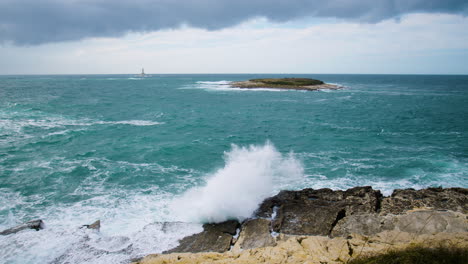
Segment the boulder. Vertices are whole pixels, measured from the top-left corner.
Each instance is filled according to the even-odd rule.
[[[29,221],[23,224],[16,226],[12,228],[7,229],[1,232],[0,231],[0,235],[8,235],[13,234],[26,229],[35,229],[36,231],[40,231],[38,230],[43,229],[44,225],[43,221],[39,219],[40,220],[35,220]]]
[[[299,191],[282,191],[277,195],[267,199],[261,204],[256,212],[256,217],[272,218],[272,230],[279,233],[295,235],[330,235],[334,227],[340,220],[349,215],[375,213],[380,209],[380,200],[382,196],[380,192],[372,189],[371,187],[358,187],[343,191],[334,191],[330,189],[306,189]]]
[[[100,220],[95,221],[94,223],[87,225],[83,225],[83,227],[87,227],[85,228],[97,230],[99,231],[101,226],[100,224]]]
[[[468,189],[464,188],[429,188],[420,190],[408,189],[398,189],[394,191],[390,197],[383,198],[381,206],[381,213],[386,214],[401,214],[409,210],[417,208],[423,208],[440,209],[461,212],[466,214],[468,211]]]
[[[374,214],[362,215],[355,215],[349,216],[339,221],[330,234],[334,237],[340,236],[345,237],[355,234],[368,236],[377,234],[385,231],[389,231],[393,230],[413,234],[425,234],[448,233],[459,233],[468,232],[468,223],[464,214],[456,212],[450,211],[423,210],[407,212],[406,214],[396,215],[389,214],[385,215]]]
[[[276,242],[274,238],[271,234],[271,221],[267,219],[249,219],[242,224],[240,233],[239,237],[232,250],[242,250],[270,246],[275,246]]]
[[[231,220],[220,223],[214,224],[206,224],[202,226],[204,230],[200,233],[196,234],[186,237],[179,241],[179,246],[167,251],[163,252],[164,254],[177,252],[178,253],[189,252],[193,253],[200,252],[224,252],[229,250],[231,246],[231,242],[233,237],[236,233],[237,228],[240,226],[239,222],[234,220]]]

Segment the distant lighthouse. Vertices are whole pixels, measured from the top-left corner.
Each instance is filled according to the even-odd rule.
[[[145,75],[144,69],[143,67],[140,75],[142,77],[146,76]]]

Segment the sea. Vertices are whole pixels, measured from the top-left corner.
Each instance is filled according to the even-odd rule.
[[[357,186],[371,186],[389,196],[395,188],[468,187],[468,76],[444,75],[401,75],[269,74],[163,75],[156,74],[143,78],[133,75],[86,75],[0,76],[0,231],[38,218],[44,220],[44,230],[27,230],[0,237],[0,263],[125,263],[151,253],[159,253],[174,247],[182,237],[202,231],[202,223],[249,218],[262,200],[283,190],[297,190],[305,188],[343,190]],[[228,82],[267,77],[302,77],[319,79],[343,87],[338,90],[307,91],[264,89],[255,90],[230,88]],[[100,232],[82,227],[97,220],[101,221]]]

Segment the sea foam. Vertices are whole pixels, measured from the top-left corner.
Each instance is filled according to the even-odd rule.
[[[292,182],[303,177],[303,168],[300,161],[294,158],[294,154],[284,155],[277,151],[271,143],[268,142],[263,146],[252,145],[248,147],[240,147],[232,144],[232,149],[224,154],[225,163],[224,167],[209,175],[205,185],[200,187],[195,187],[173,201],[171,208],[182,221],[193,222],[219,222],[231,219],[236,219],[240,220],[250,217],[259,204],[285,182]]]
[[[223,80],[224,81],[199,81],[195,87],[191,86],[190,88],[202,89],[206,90],[219,91],[251,91],[255,92],[258,91],[268,91],[277,92],[292,91],[287,89],[282,89],[266,88],[268,87],[252,89],[241,88],[231,87],[231,81],[227,81]]]

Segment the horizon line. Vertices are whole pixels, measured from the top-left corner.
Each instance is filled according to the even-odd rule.
[[[464,76],[468,75],[468,73],[145,73],[145,75],[282,75],[280,74],[289,75],[345,75],[443,75],[460,76]],[[23,74],[19,73],[11,74],[4,74],[0,73],[0,76],[56,76],[68,76],[91,75],[141,75],[138,73],[29,73]]]

